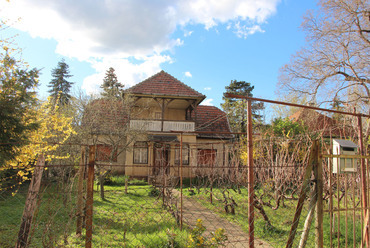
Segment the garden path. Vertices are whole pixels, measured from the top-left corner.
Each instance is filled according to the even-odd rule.
[[[231,248],[236,248],[249,247],[249,241],[247,233],[243,231],[239,225],[232,223],[225,219],[219,216],[211,210],[208,209],[189,197],[183,195],[183,222],[190,226],[195,226],[198,219],[202,219],[203,224],[206,228],[206,233],[204,234],[209,236],[210,232],[215,232],[219,228],[224,228],[228,239],[225,243],[226,247]],[[255,247],[262,248],[268,248],[273,247],[265,241],[260,240],[255,238]],[[176,197],[180,198],[180,192],[174,189],[173,193]]]

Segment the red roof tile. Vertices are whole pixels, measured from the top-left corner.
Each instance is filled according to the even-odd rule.
[[[226,113],[219,109],[219,108],[212,106],[207,106],[199,105],[196,111],[197,115],[196,122],[196,131],[199,131],[214,132],[214,134],[202,134],[199,136],[208,137],[206,136],[212,137],[216,135],[225,137],[229,135],[222,134],[224,135],[218,135],[217,132],[231,132],[231,131]]]
[[[294,122],[298,121],[301,122],[306,126],[307,126],[309,131],[314,132],[321,132],[325,136],[336,136],[341,137],[350,136],[355,133],[352,127],[349,126],[344,123],[340,123],[333,119],[316,111],[309,109],[301,109],[288,118]]]
[[[178,96],[190,97],[205,98],[205,96],[180,81],[174,77],[167,73],[162,70],[162,71],[156,74],[136,85],[126,90],[133,94],[155,95]]]

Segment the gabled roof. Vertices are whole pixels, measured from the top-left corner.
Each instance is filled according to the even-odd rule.
[[[195,127],[196,131],[213,132],[215,134],[199,134],[198,137],[215,137],[232,138],[232,134],[216,134],[223,132],[231,132],[231,131],[226,113],[214,106],[210,106],[198,105],[196,112],[197,119],[196,117],[196,125]],[[193,114],[194,116],[194,111]]]
[[[335,143],[335,142],[341,146],[344,147],[354,148],[358,148],[358,145],[353,142],[350,140],[337,139],[333,139],[333,143]]]
[[[196,98],[200,98],[204,99],[205,95],[201,94],[169,74],[162,70],[158,73],[141,82],[126,90],[132,94],[148,95],[165,96],[175,96]]]
[[[289,117],[290,120],[295,121],[303,122],[304,125],[307,126],[309,131],[314,132],[321,132],[325,136],[330,137],[328,136],[344,137],[351,136],[355,133],[352,127],[347,125],[344,123],[340,123],[332,118],[331,118],[316,111],[311,109],[301,109]]]

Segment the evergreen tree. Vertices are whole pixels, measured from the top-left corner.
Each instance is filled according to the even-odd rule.
[[[52,104],[55,106],[60,106],[60,107],[64,106],[68,104],[71,98],[71,95],[69,94],[71,86],[75,83],[66,80],[71,77],[68,64],[65,63],[64,59],[63,59],[58,63],[57,67],[52,70],[52,75],[53,79],[50,82],[48,86],[51,88],[48,92],[52,94],[49,95],[52,97]]]
[[[106,74],[104,78],[103,83],[101,86],[101,88],[105,91],[101,94],[105,97],[121,98],[123,95],[123,91],[124,85],[118,82],[117,76],[116,76],[114,68],[110,67],[106,72]]]
[[[232,99],[223,97],[224,103],[220,105],[226,113],[228,117],[231,128],[233,132],[246,132],[247,118],[247,102],[243,99]],[[232,80],[230,85],[225,87],[227,93],[235,94],[249,97],[253,97],[252,92],[254,88],[250,83],[244,81],[240,81]],[[252,102],[252,116],[254,121],[261,122],[262,120],[262,115],[258,114],[258,111],[264,109],[263,103]]]
[[[34,111],[34,108],[37,102],[35,89],[38,82],[38,75],[39,71],[35,69],[30,70],[22,69],[23,65],[15,60],[15,59],[9,56],[7,49],[5,49],[5,54],[1,53],[0,56],[0,125],[0,167],[4,166],[7,161],[14,159],[19,152],[18,148],[25,144],[28,140],[30,131],[34,130],[38,127]]]

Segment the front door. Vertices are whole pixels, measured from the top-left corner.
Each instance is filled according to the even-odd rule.
[[[164,175],[162,174],[168,175],[170,171],[169,168],[170,148],[170,144],[156,143],[154,145],[154,160],[153,175]]]

